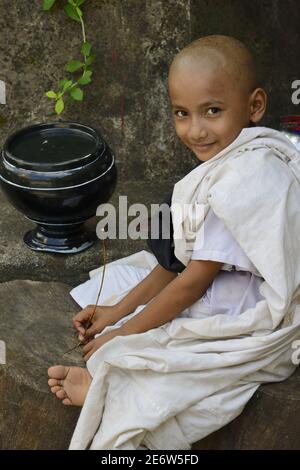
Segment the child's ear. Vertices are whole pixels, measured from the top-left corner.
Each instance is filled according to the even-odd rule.
[[[258,123],[263,117],[265,113],[267,104],[267,96],[265,91],[261,88],[256,88],[252,93],[250,97],[249,104],[250,102],[250,121],[254,123]]]

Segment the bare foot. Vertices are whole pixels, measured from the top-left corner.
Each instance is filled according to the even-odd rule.
[[[55,393],[58,398],[61,399],[63,404],[66,405],[82,406],[85,400],[92,378],[86,369],[79,367],[70,367],[59,365],[49,367],[48,372],[49,379],[48,382],[52,393]]]

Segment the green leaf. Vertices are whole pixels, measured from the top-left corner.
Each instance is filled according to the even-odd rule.
[[[76,4],[78,7],[84,3],[86,1],[84,0],[76,0]]]
[[[78,101],[82,101],[83,97],[83,92],[79,87],[75,87],[71,89],[70,94],[74,100]]]
[[[56,103],[55,107],[55,111],[57,114],[61,114],[62,110],[63,112],[64,106],[64,102],[62,98],[60,98]]]
[[[87,66],[91,65],[94,61],[96,57],[95,55],[90,55],[86,60],[86,64]]]
[[[90,54],[91,49],[92,45],[88,42],[87,42],[83,43],[83,44],[81,48],[81,53],[86,56],[89,56]]]
[[[42,7],[43,11],[47,11],[51,9],[54,4],[56,0],[43,0],[43,5]]]
[[[86,71],[83,75],[83,76],[78,79],[78,84],[83,85],[85,85],[91,82],[91,79],[92,71]]]
[[[68,81],[64,83],[63,87],[63,91],[65,91],[71,87],[73,83],[72,80],[68,80]]]
[[[64,79],[59,80],[58,84],[60,88],[64,88],[62,87],[66,84],[65,83],[69,81],[67,78],[62,78]]]
[[[44,94],[49,98],[54,99],[58,98],[57,97],[57,94],[52,90],[48,91]]]
[[[80,22],[80,18],[76,10],[71,4],[67,4],[64,8],[65,11],[70,18],[76,21]]]
[[[73,72],[78,70],[84,66],[85,64],[82,62],[77,60],[73,60],[69,62],[68,62],[65,67],[65,70],[72,73]]]

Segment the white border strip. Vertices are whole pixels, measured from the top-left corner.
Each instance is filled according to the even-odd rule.
[[[0,80],[0,104],[1,104],[5,105],[6,103],[6,86],[4,81]]]
[[[4,341],[0,340],[0,364],[4,365],[5,363],[6,365],[6,346]]]

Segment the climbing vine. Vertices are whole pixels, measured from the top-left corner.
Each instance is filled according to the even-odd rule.
[[[85,28],[84,17],[82,7],[86,0],[65,0],[63,8],[69,18],[81,24],[82,39],[82,43],[80,51],[82,56],[80,60],[76,59],[70,60],[65,66],[65,70],[70,75],[59,80],[57,90],[48,90],[45,94],[48,98],[55,101],[54,110],[58,115],[61,114],[65,107],[66,98],[68,95],[70,99],[74,101],[82,101],[83,99],[84,93],[81,87],[90,83],[92,79],[92,68],[91,66],[95,58],[95,55],[91,54],[92,44],[87,41]],[[43,4],[42,7],[44,11],[48,11],[59,1],[55,0],[43,0]]]

